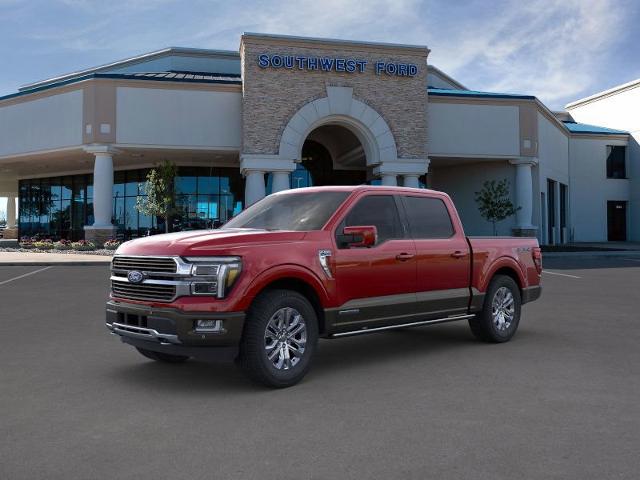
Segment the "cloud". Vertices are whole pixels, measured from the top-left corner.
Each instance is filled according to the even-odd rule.
[[[432,51],[429,61],[453,76],[470,88],[533,94],[555,109],[565,102],[596,91],[605,79],[611,79],[612,54],[621,43],[634,35],[633,22],[637,22],[638,4],[632,0],[468,0],[304,0],[292,1],[258,0],[232,2],[226,1],[192,0],[185,2],[174,0],[54,0],[31,7],[28,22],[10,38],[0,38],[6,43],[26,40],[22,55],[48,55],[70,53],[52,74],[76,70],[90,62],[97,64],[172,45],[237,50],[241,32],[247,31],[428,45]],[[39,3],[0,0],[0,5],[35,5]],[[625,72],[639,68],[630,64],[623,67]]]
[[[525,3],[500,5],[499,15],[466,21],[461,29],[464,33],[456,38],[455,34],[446,45],[438,45],[434,51],[441,67],[460,77],[462,81],[476,88],[497,91],[511,91],[534,94],[556,108],[568,100],[593,91],[594,86],[606,72],[610,52],[620,40],[630,17],[629,11],[613,0],[530,0]]]
[[[629,22],[631,6],[616,0],[556,0],[500,1],[489,3],[485,1],[450,2],[407,0],[392,1],[380,0],[327,0],[322,2],[305,0],[297,2],[261,2],[248,8],[217,9],[213,18],[202,17],[206,23],[187,40],[210,47],[236,48],[239,32],[248,31],[422,44],[428,45],[432,50],[430,61],[472,88],[487,90],[535,94],[555,109],[565,102],[594,91],[599,80],[607,74],[609,53],[621,39]]]

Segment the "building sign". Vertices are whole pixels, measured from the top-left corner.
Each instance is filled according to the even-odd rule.
[[[342,73],[357,74],[364,73],[368,68],[372,68],[376,75],[380,75],[412,77],[417,75],[418,69],[417,65],[408,63],[400,63],[380,61],[373,62],[373,66],[369,67],[367,60],[359,59],[349,59],[334,57],[314,57],[287,55],[270,54],[260,54],[258,57],[258,65],[262,68],[287,69],[291,70],[337,72]]]

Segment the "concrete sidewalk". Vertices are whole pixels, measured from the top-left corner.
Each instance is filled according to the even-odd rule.
[[[89,254],[65,254],[47,253],[25,252],[0,252],[0,267],[5,266],[47,266],[51,265],[62,266],[95,265],[107,265],[111,262],[112,256]]]

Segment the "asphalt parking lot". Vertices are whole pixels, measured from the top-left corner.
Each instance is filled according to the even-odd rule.
[[[251,385],[234,365],[213,365],[191,362],[180,365],[157,364],[146,359],[108,334],[102,318],[108,285],[108,267],[0,267],[0,321],[3,343],[0,349],[0,479],[289,479],[429,479],[638,479],[640,459],[640,259],[578,259],[566,260],[546,259],[542,300],[525,306],[519,332],[509,344],[491,345],[475,342],[464,322],[322,342],[311,373],[296,388],[274,391]]]

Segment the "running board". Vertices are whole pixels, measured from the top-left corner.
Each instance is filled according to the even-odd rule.
[[[473,314],[466,314],[464,315],[459,315],[436,319],[408,323],[371,328],[364,327],[358,330],[337,333],[329,335],[330,338],[336,338],[378,332],[388,330],[403,328],[422,326],[470,319],[476,316]]]

